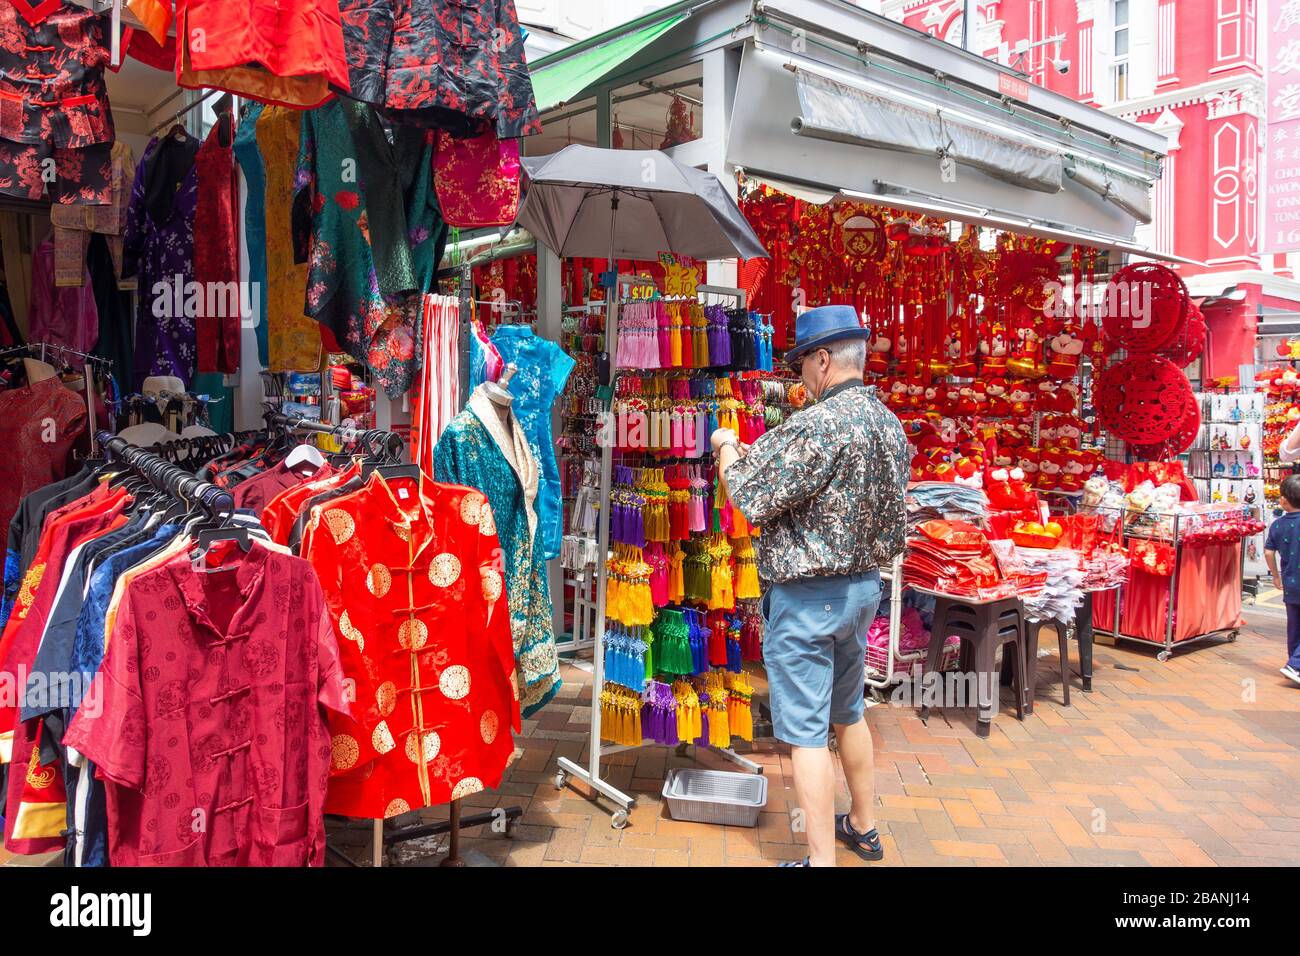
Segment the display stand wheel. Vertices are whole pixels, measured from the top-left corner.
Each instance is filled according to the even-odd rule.
[[[554,779],[555,786],[557,790],[562,790],[566,786],[568,775],[562,770],[557,772]]]
[[[1239,636],[1239,631],[1232,631],[1228,636],[1228,642],[1236,642]]]
[[[1162,651],[1157,654],[1157,660],[1162,663],[1167,662],[1171,658],[1172,654],[1170,651],[1166,650],[1167,651]]]
[[[611,819],[611,825],[615,830],[620,830],[626,827],[629,822],[629,814],[627,810],[621,809],[612,814]]]
[[[688,743],[684,741],[680,741],[676,746],[674,753],[676,757],[685,757],[687,751]]]

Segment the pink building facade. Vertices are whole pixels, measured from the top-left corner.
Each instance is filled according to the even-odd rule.
[[[1263,163],[1300,160],[1300,143],[1269,142],[1266,124],[1267,18],[1281,16],[1285,0],[1086,0],[971,0],[973,27],[970,50],[1025,72],[1031,81],[1162,133],[1168,141],[1168,157],[1153,196],[1154,220],[1138,232],[1152,247],[1204,263],[1176,266],[1206,313],[1212,337],[1203,368],[1203,377],[1235,376],[1239,365],[1251,364],[1261,314],[1268,324],[1300,321],[1300,282],[1294,281],[1295,254],[1274,254],[1277,243],[1262,233]],[[963,28],[963,0],[886,0],[883,13],[914,28],[960,45]],[[1288,76],[1274,76],[1273,89],[1279,92]]]

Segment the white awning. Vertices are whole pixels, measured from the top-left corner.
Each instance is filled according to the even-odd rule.
[[[1103,166],[1073,158],[1064,170],[1070,178],[1096,192],[1108,201],[1133,215],[1141,222],[1147,224],[1152,223],[1151,183],[1128,176]]]
[[[1141,179],[1141,174],[1054,138],[1038,120],[1013,113],[1000,118],[943,98],[921,84],[905,89],[883,70],[836,69],[801,55],[745,44],[726,139],[726,162],[744,169],[748,176],[800,184],[815,191],[855,190],[865,193],[878,192],[877,180],[906,187],[901,195],[938,198],[966,210],[990,207],[1013,216],[1128,243],[1135,253],[1136,199],[1113,191],[1109,198],[1063,174],[1067,158],[1112,170],[1111,183],[1121,175]],[[938,150],[941,145],[956,162],[942,169]]]
[[[815,69],[789,64],[785,66],[795,77],[801,113],[791,121],[791,130],[798,135],[920,154],[936,158],[946,155],[958,162],[1016,186],[1048,193],[1058,193],[1062,187],[1062,151],[1034,142],[1028,137],[998,128],[982,120],[882,84],[856,79],[851,84]]]

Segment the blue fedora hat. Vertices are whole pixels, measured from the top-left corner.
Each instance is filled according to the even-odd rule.
[[[811,350],[822,347],[836,341],[852,338],[868,338],[871,332],[860,323],[856,309],[847,305],[828,305],[811,309],[797,316],[795,344],[785,354],[785,361],[789,363]]]

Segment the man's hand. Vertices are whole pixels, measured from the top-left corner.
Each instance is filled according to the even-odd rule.
[[[740,443],[737,434],[731,429],[727,428],[717,428],[712,434],[710,440],[712,452],[716,455],[722,446],[728,442]]]
[[[1284,590],[1283,582],[1280,574],[1275,571],[1272,575],[1272,582],[1275,589],[1279,591]]]

